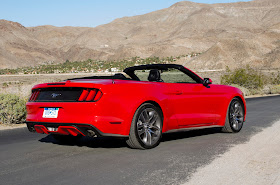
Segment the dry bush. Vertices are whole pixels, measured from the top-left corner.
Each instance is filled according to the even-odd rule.
[[[13,94],[0,94],[0,123],[5,124],[16,124],[23,123],[26,117],[26,109],[25,107],[26,101],[18,96]]]
[[[243,92],[246,96],[250,95],[263,94],[276,94],[280,93],[280,73],[276,74],[272,73],[268,74],[265,74],[258,70],[256,70],[248,66],[245,68],[239,68],[232,71],[228,68],[227,69],[226,74],[224,74],[221,78],[221,84],[229,85],[237,87],[243,91]]]
[[[232,84],[236,84],[242,87],[244,87],[250,89],[258,89],[263,88],[265,79],[265,76],[260,72],[253,69],[248,66],[245,68],[239,68],[232,71],[228,68],[226,74],[221,77],[221,84],[231,85]]]

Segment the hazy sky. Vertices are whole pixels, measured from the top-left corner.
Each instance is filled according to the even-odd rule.
[[[0,19],[4,19],[21,23],[26,27],[42,25],[67,26],[79,26],[94,27],[101,24],[105,24],[110,22],[117,18],[120,18],[126,16],[130,16],[143,14],[168,7],[181,0],[0,0]],[[245,0],[190,0],[194,2],[207,3],[226,3],[230,2],[247,1]]]

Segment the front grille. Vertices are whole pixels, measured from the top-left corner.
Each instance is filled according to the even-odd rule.
[[[102,94],[100,90],[96,89],[91,89],[75,87],[49,87],[51,88],[47,88],[37,89],[33,90],[32,94],[29,100],[31,102],[77,102],[75,101],[84,102],[97,101],[101,98]]]

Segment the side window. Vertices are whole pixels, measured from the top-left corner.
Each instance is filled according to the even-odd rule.
[[[161,74],[161,78],[164,82],[169,83],[197,83],[196,81],[186,74],[181,71],[177,69],[171,69],[171,68],[167,70],[162,72]]]
[[[136,69],[135,74],[140,80],[141,81],[148,81],[148,78],[150,70],[137,70]]]
[[[197,83],[194,79],[189,76],[181,71],[177,69],[171,68],[167,69],[169,70],[158,70],[160,71],[160,75],[162,82],[169,83]],[[150,70],[135,70],[134,74],[141,80],[139,81],[149,81],[148,79],[150,72]]]

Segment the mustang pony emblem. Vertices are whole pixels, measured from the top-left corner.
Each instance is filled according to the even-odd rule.
[[[62,95],[63,94],[57,93],[52,93],[51,96],[53,98],[55,98]]]

